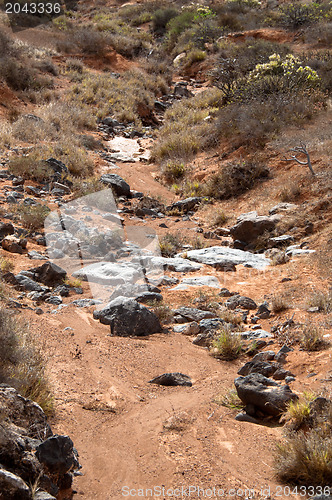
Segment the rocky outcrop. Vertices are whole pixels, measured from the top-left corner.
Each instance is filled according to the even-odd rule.
[[[6,500],[30,500],[34,499],[47,500],[55,499],[64,490],[72,497],[69,492],[72,484],[73,473],[80,468],[76,451],[70,438],[66,436],[52,435],[52,431],[46,416],[40,406],[34,402],[21,396],[15,389],[4,384],[0,384],[0,412],[3,417],[0,426],[0,498]],[[39,496],[33,496],[32,486],[38,480]]]
[[[245,251],[237,249],[234,249],[222,246],[215,246],[196,250],[191,250],[186,253],[186,258],[203,264],[209,265],[221,271],[234,271],[236,265],[241,264],[247,267],[250,267],[258,269],[262,269],[269,265],[270,263],[269,259],[260,254],[255,254]],[[181,254],[177,255],[181,257]]]
[[[257,211],[253,211],[242,215],[237,218],[237,223],[230,229],[230,233],[233,239],[244,243],[248,245],[254,243],[258,237],[267,231],[271,231],[275,228],[276,224],[280,219],[279,215],[262,216],[258,216]]]

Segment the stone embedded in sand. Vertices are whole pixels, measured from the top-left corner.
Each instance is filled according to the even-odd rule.
[[[193,286],[194,287],[200,287],[205,286],[213,288],[220,288],[220,283],[217,277],[211,276],[198,276],[193,278],[189,277],[190,278],[184,278],[179,285],[172,289],[172,291],[179,290],[185,290],[189,287]]]
[[[124,297],[118,297],[101,310],[95,311],[93,315],[95,319],[99,319],[102,324],[110,325],[111,335],[122,336],[142,336],[160,332],[162,329],[158,318],[155,313],[133,299]]]
[[[191,378],[187,375],[177,372],[173,372],[175,373],[165,373],[150,380],[149,383],[166,386],[192,386]]]
[[[183,213],[187,213],[189,211],[193,210],[198,204],[202,202],[203,198],[201,197],[190,197],[183,200],[180,200],[167,207],[166,211],[177,210],[178,210]]]
[[[180,316],[188,321],[194,321],[198,322],[204,319],[210,318],[214,318],[216,315],[210,311],[207,311],[196,308],[186,307],[181,307],[173,311],[175,315],[179,315]]]

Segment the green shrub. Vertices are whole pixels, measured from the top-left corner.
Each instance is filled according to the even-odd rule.
[[[159,241],[160,251],[161,251],[161,255],[165,257],[172,257],[181,250],[183,243],[183,241],[181,237],[177,234],[167,233],[166,235],[162,237]]]
[[[321,4],[317,2],[304,3],[298,1],[283,5],[280,7],[281,17],[281,23],[288,28],[294,29],[317,22],[324,14]]]
[[[172,183],[180,179],[185,175],[186,169],[184,163],[180,162],[172,161],[168,161],[162,169],[162,174],[164,178],[167,183]]]
[[[240,356],[242,349],[242,342],[241,337],[239,334],[232,332],[231,328],[227,324],[220,329],[218,337],[213,341],[212,346],[212,354],[216,357],[223,360],[230,361],[236,359]]]
[[[152,28],[154,32],[158,35],[163,35],[166,31],[166,27],[169,22],[178,15],[179,11],[177,9],[170,7],[166,7],[168,8],[163,8],[156,10],[152,17]]]

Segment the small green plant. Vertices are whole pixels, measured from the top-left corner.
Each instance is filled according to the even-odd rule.
[[[317,351],[324,348],[326,346],[326,342],[324,340],[321,329],[317,326],[310,323],[306,323],[302,328],[302,332],[300,336],[300,344],[303,350],[310,351]]]
[[[286,412],[284,416],[286,421],[290,421],[290,427],[294,430],[300,429],[302,425],[308,424],[310,417],[310,402],[314,400],[316,396],[315,394],[309,392],[305,392],[298,400],[294,400],[290,401]]]
[[[183,162],[180,162],[169,160],[166,164],[162,169],[162,174],[164,178],[167,183],[173,183],[178,180],[182,178],[185,174],[186,168]]]
[[[64,280],[64,284],[72,288],[80,288],[82,287],[82,283],[79,279],[75,278],[67,278]]]
[[[213,355],[218,358],[223,360],[230,361],[236,359],[240,356],[242,349],[242,340],[240,335],[231,331],[230,325],[225,325],[220,329],[218,337],[213,341],[211,351]]]

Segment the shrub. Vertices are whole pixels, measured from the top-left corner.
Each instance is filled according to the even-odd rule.
[[[54,173],[51,169],[46,162],[41,160],[39,155],[35,152],[31,152],[28,156],[23,156],[11,159],[8,164],[8,168],[10,172],[16,176],[20,176],[26,179],[32,179],[38,182],[48,182],[52,177]]]
[[[281,23],[288,28],[297,29],[302,26],[308,25],[318,21],[323,15],[323,11],[320,4],[315,2],[309,3],[302,3],[297,1],[295,2],[283,5],[280,7],[281,17]]]
[[[168,233],[160,239],[159,242],[160,249],[162,256],[167,257],[172,257],[182,248],[183,242],[182,238],[177,234]]]
[[[2,274],[9,272],[13,270],[15,266],[13,261],[4,257],[0,257],[0,273],[4,273]]]
[[[172,183],[182,178],[185,174],[186,169],[184,164],[181,162],[172,161],[168,161],[164,167],[162,169],[162,173],[163,177],[167,183]]]
[[[53,399],[45,373],[45,365],[43,357],[40,350],[36,347],[31,334],[26,326],[16,320],[11,312],[7,310],[2,306],[0,310],[0,380],[14,386],[22,395],[35,401],[42,407],[46,414],[50,415],[53,411]]]
[[[238,333],[233,333],[231,329],[227,324],[220,329],[218,337],[213,341],[212,346],[212,354],[217,358],[229,361],[233,360],[239,357],[241,353],[242,349],[242,342],[241,337]]]
[[[332,480],[332,470],[331,466],[332,460],[332,431],[318,428],[305,432],[289,433],[284,442],[278,444],[275,456],[275,468],[277,476],[281,481],[296,484],[312,486],[325,486],[331,484]]]
[[[271,306],[273,313],[278,313],[288,309],[290,307],[288,299],[283,295],[273,295],[271,302]]]
[[[309,425],[311,418],[311,411],[310,402],[315,399],[315,395],[312,393],[305,392],[299,399],[290,401],[288,405],[287,410],[284,416],[285,421],[288,422],[288,427],[294,430],[298,430],[305,425]]]
[[[325,293],[321,291],[317,291],[312,294],[309,298],[307,302],[307,306],[310,307],[318,307],[321,312],[327,313],[332,312],[332,289],[329,290],[329,291]]]
[[[156,10],[152,17],[152,28],[155,34],[159,35],[163,35],[166,31],[166,27],[170,20],[177,16],[178,14],[178,10],[174,8],[170,7],[166,7],[168,8],[163,8]]]
[[[310,351],[317,351],[324,348],[327,344],[324,340],[322,333],[319,327],[310,323],[306,323],[302,328],[302,333],[300,336],[300,344],[303,350]]]
[[[214,399],[214,402],[233,410],[242,410],[245,406],[244,404],[238,396],[237,391],[234,389],[230,389],[230,390],[220,397]]]
[[[266,167],[259,163],[242,161],[244,162],[234,162],[222,165],[217,173],[213,175],[206,185],[204,192],[206,196],[210,196],[217,199],[227,199],[236,196],[253,187],[256,181],[269,177],[269,171]]]
[[[218,209],[215,213],[214,211],[211,222],[211,227],[219,226],[223,226],[228,219],[228,217],[222,209]]]
[[[20,220],[23,227],[31,231],[35,231],[44,227],[44,222],[46,218],[50,212],[49,206],[39,204],[31,206],[23,205],[25,204],[19,204],[16,209],[16,213]]]
[[[154,301],[149,304],[149,305],[154,313],[155,313],[159,320],[162,325],[165,324],[171,323],[174,315],[170,307],[162,301]]]
[[[279,194],[280,200],[283,202],[290,202],[295,201],[299,198],[301,194],[301,190],[300,186],[296,183],[292,183],[288,186],[283,187]]]

